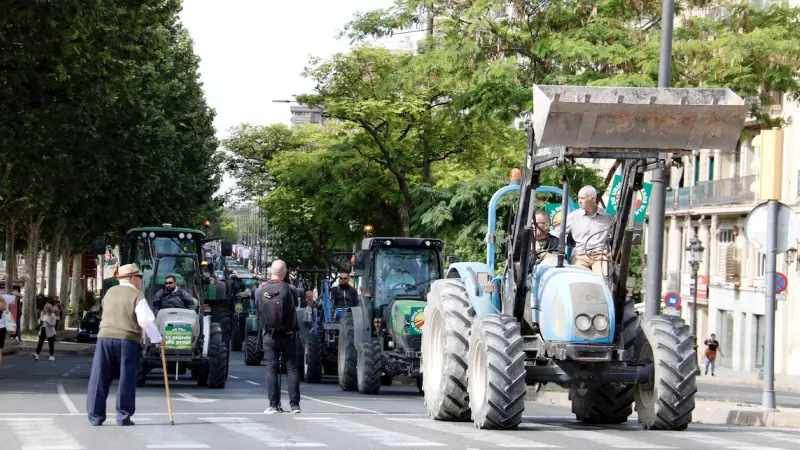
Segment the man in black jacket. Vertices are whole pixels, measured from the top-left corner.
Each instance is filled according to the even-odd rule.
[[[358,305],[358,294],[355,288],[352,287],[349,283],[349,273],[346,271],[341,271],[339,279],[339,284],[331,288],[330,297],[333,302],[335,308],[352,307]]]
[[[165,279],[165,288],[158,291],[155,296],[154,305],[155,309],[159,310],[167,308],[177,308],[194,309],[196,305],[196,301],[189,292],[181,288],[177,284],[175,275],[167,275]]]
[[[269,402],[269,406],[263,413],[270,414],[283,412],[280,401],[279,366],[279,356],[283,355],[288,377],[288,391],[291,410],[293,414],[301,412],[299,405],[300,397],[297,357],[296,331],[298,330],[297,317],[295,306],[295,298],[288,284],[282,281],[286,275],[287,269],[286,264],[281,260],[276,260],[271,264],[270,280],[257,289],[255,295],[263,345],[264,357],[267,367],[266,379]]]

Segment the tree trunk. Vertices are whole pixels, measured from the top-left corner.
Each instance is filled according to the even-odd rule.
[[[61,232],[57,232],[53,238],[50,245],[50,255],[48,259],[49,262],[47,279],[48,295],[54,297],[58,295],[57,284],[57,269],[60,256],[61,236]]]
[[[41,254],[41,270],[38,288],[39,295],[46,295],[47,279],[46,277],[47,273],[48,253],[43,247]]]
[[[410,207],[409,203],[404,203],[399,209],[400,216],[401,220],[401,237],[411,237],[410,224]]]
[[[83,254],[78,254],[73,256],[73,265],[69,306],[71,309],[72,314],[67,317],[66,327],[73,327],[77,325],[80,316],[79,311],[81,308],[81,302],[83,295],[83,291],[81,283],[82,264]]]
[[[28,330],[34,330],[39,316],[37,308],[37,274],[39,243],[39,238],[41,227],[44,217],[40,215],[37,219],[30,219],[28,226],[28,244],[26,252],[26,278],[25,291],[23,301],[23,316],[24,320],[23,329]]]
[[[12,294],[14,282],[17,277],[17,266],[18,260],[15,247],[15,230],[16,220],[12,219],[6,223],[6,244],[5,248],[7,261],[6,268],[6,294]]]
[[[65,235],[61,241],[61,277],[59,287],[59,295],[62,305],[68,305],[69,293],[69,280],[70,276],[69,269],[70,258],[69,245],[69,240]]]

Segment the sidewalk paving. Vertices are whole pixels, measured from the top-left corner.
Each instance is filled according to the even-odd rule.
[[[707,375],[697,376],[697,383],[702,384],[710,384],[761,387],[763,386],[763,380],[759,380],[759,371],[750,372],[734,371],[730,369],[722,368],[717,368],[715,372],[715,376]],[[784,391],[795,392],[800,392],[800,376],[790,375],[775,375],[775,389]]]
[[[55,351],[56,355],[92,355],[95,347],[95,342],[85,343],[76,343],[77,330],[73,329],[67,329],[58,332],[55,344]],[[23,339],[20,343],[16,338],[7,338],[5,342],[5,346],[1,353],[4,355],[32,355],[36,348],[38,341],[34,334],[29,334],[23,333]],[[46,341],[42,351],[47,353],[48,349]]]

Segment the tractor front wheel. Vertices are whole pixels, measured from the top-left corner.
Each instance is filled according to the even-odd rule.
[[[379,341],[375,339],[371,339],[362,343],[358,351],[357,368],[357,382],[359,392],[363,394],[379,394],[384,363],[382,349]]]
[[[358,387],[357,364],[357,353],[355,345],[354,327],[354,323],[352,315],[348,313],[342,319],[340,325],[340,332],[338,354],[338,378],[340,386],[343,391],[355,391]]]
[[[324,352],[324,343],[322,334],[320,330],[314,330],[308,334],[307,346],[304,350],[303,358],[304,372],[304,380],[308,383],[319,383],[321,380],[323,366]]]
[[[260,365],[263,359],[263,350],[259,344],[259,338],[256,334],[247,336],[245,352],[244,358],[245,360],[245,364],[249,366],[255,366]]]
[[[209,388],[224,388],[228,377],[230,332],[231,328],[230,324],[231,320],[230,315],[228,310],[224,308],[214,308],[211,312],[211,319],[208,354],[207,353],[208,369],[208,379],[207,384]]]
[[[527,389],[525,382],[525,355],[522,349],[523,341],[519,324],[515,317],[504,315],[476,316],[472,329],[469,352],[469,402],[472,413],[472,418],[477,428],[486,429],[512,429],[517,427],[522,420],[525,396]]]
[[[695,406],[696,378],[698,369],[693,339],[689,328],[681,318],[670,316],[657,316],[649,319],[644,323],[636,343],[636,354],[639,359],[651,361],[654,367],[654,378],[652,383],[637,385],[634,391],[635,400],[639,421],[644,429],[675,430],[684,430],[692,420],[692,412]]]

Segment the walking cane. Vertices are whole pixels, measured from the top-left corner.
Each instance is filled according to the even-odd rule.
[[[173,415],[172,410],[168,379],[166,363],[165,352],[165,348],[163,344],[160,346],[161,352],[162,369],[163,373],[167,400],[169,416],[171,425],[174,425]]]

